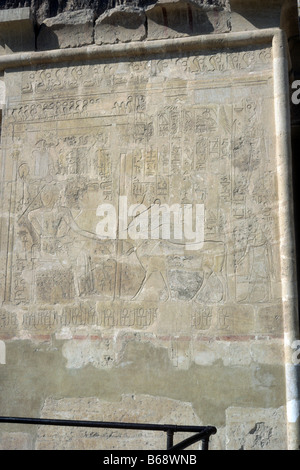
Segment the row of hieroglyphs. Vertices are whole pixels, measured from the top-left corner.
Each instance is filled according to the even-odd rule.
[[[98,333],[104,329],[119,328],[130,328],[134,330],[145,330],[153,331],[154,324],[159,325],[160,333],[163,334],[165,311],[151,303],[135,306],[129,303],[113,304],[99,302],[97,306],[91,303],[82,303],[63,307],[36,309],[32,311],[26,311],[10,312],[2,308],[0,312],[0,330],[3,335],[13,335],[18,331],[42,333],[49,333],[69,330],[75,334],[81,331],[84,336],[88,330],[90,335]],[[186,315],[184,313],[185,324],[182,328],[181,334],[191,328],[195,331],[202,332],[209,335],[216,334],[260,334],[280,335],[282,330],[281,313],[280,305],[272,305],[256,308],[249,306],[198,306]],[[174,314],[176,318],[178,307],[174,305]],[[179,333],[174,331],[172,326],[172,333]]]
[[[126,93],[117,93],[117,99],[112,102],[110,97],[105,93],[98,94],[97,96],[91,95],[84,98],[77,97],[69,98],[46,98],[41,101],[26,100],[22,104],[12,103],[6,114],[7,123],[11,123],[52,120],[59,117],[69,119],[83,117],[97,117],[134,116],[136,126],[143,126],[144,135],[140,135],[142,130],[136,132],[137,140],[144,141],[148,140],[157,132],[158,136],[163,136],[170,132],[174,135],[183,132],[194,132],[199,133],[204,132],[206,127],[212,131],[216,131],[216,113],[209,104],[200,107],[195,104],[191,109],[183,109],[175,104],[158,108],[152,115],[146,115],[146,96],[141,92]],[[197,102],[201,100],[201,90],[194,89],[193,93]],[[185,92],[178,87],[181,94]],[[226,91],[228,95],[230,87]],[[153,94],[158,92],[154,89]],[[206,87],[209,91],[211,88]]]
[[[267,48],[262,48],[258,50],[240,51],[226,53],[214,52],[201,55],[172,59],[148,60],[139,61],[135,59],[117,64],[107,63],[90,65],[74,66],[55,68],[47,68],[39,67],[34,71],[25,72],[22,88],[22,93],[37,93],[60,92],[64,94],[78,88],[92,88],[97,87],[102,88],[128,85],[129,83],[138,84],[145,84],[151,79],[163,78],[171,68],[175,69],[178,77],[184,76],[190,78],[201,75],[229,72],[260,70],[271,63],[271,50]]]

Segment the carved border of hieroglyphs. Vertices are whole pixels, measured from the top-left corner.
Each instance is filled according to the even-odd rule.
[[[148,76],[157,76],[164,73],[171,67],[175,66],[179,73],[186,73],[203,75],[229,72],[248,71],[253,71],[270,64],[271,66],[272,53],[270,48],[263,48],[253,50],[229,52],[213,52],[209,54],[203,54],[195,56],[189,56],[178,58],[169,58],[157,60],[151,60],[150,66],[148,59],[141,61],[138,60],[134,61],[124,62],[124,71],[123,72],[118,69],[118,64],[98,64],[67,67],[42,69],[40,70],[24,72],[24,80],[22,88],[22,93],[27,94],[31,93],[40,94],[55,92],[56,93],[75,90],[79,87],[89,88],[94,87],[98,87],[102,88],[108,85],[125,85],[132,81],[138,82],[143,81],[140,75],[144,73]]]
[[[79,98],[67,98],[69,99],[54,100],[50,100],[37,103],[25,104],[13,106],[7,110],[7,118],[17,122],[40,120],[52,120],[59,115],[62,117],[78,116],[83,117],[90,107],[96,105],[99,100],[92,98],[87,99]]]
[[[0,335],[10,335],[22,331],[30,334],[39,333],[57,333],[66,329],[74,332],[85,327],[96,330],[123,329],[145,330],[157,323],[157,329],[166,314],[153,304],[134,306],[127,304],[110,305],[100,302],[97,307],[91,304],[80,304],[56,309],[52,306],[42,308],[38,308],[34,311],[24,311],[16,312],[0,309]],[[278,304],[271,304],[257,309],[253,306],[249,305],[240,306],[227,304],[222,306],[210,305],[192,309],[187,316],[185,320],[191,319],[186,324],[187,328],[197,334],[201,332],[211,338],[220,335],[241,335],[258,334],[262,336],[271,334],[281,336],[282,332],[282,306]]]
[[[74,306],[66,306],[62,309],[46,308],[40,308],[33,312],[21,312],[20,316],[17,313],[8,311],[4,309],[0,309],[0,332],[9,333],[14,332],[21,328],[27,331],[37,331],[49,332],[58,331],[62,328],[67,327],[71,328],[84,326],[105,328],[126,328],[143,329],[153,325],[157,318],[159,313],[157,306],[149,305],[140,306],[124,305],[112,306],[102,305],[96,310],[94,305],[87,305],[81,304]]]

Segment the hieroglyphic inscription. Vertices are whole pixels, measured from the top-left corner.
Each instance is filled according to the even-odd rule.
[[[6,267],[3,277],[5,303],[25,309],[22,325],[25,330],[47,329],[57,331],[67,325],[93,325],[102,328],[146,328],[160,321],[160,305],[179,301],[190,314],[190,328],[210,332],[246,332],[240,325],[247,318],[232,313],[233,306],[268,305],[276,301],[280,280],[275,261],[278,257],[278,218],[274,206],[277,196],[276,170],[273,158],[271,128],[260,124],[273,113],[268,84],[272,78],[270,49],[262,47],[245,51],[219,52],[158,59],[130,60],[118,63],[92,63],[79,66],[42,67],[22,72],[22,96],[11,100],[5,116],[4,186],[9,194],[9,204],[3,197],[2,254]],[[154,204],[205,204],[204,247],[192,253],[174,239],[100,239],[96,234],[98,204],[111,203],[119,210],[118,196],[127,196],[129,204],[149,208]],[[92,306],[88,313],[73,313],[75,302],[88,301]],[[122,309],[117,302],[128,302]],[[243,82],[250,70],[252,76]],[[190,310],[196,304],[198,311]]]
[[[153,324],[157,317],[157,308],[149,306],[147,307],[137,306],[133,308],[129,306],[112,306],[102,304],[98,312],[93,305],[80,304],[77,306],[68,306],[63,308],[61,312],[54,310],[43,309],[33,312],[23,313],[20,327],[30,331],[52,332],[62,328],[91,327],[95,328],[99,327],[103,328],[124,327],[139,329],[146,328]],[[10,324],[17,327],[17,321],[15,317],[11,317],[4,313],[1,316],[1,325],[7,328]]]
[[[44,95],[54,92],[60,94],[69,94],[80,87],[84,90],[93,90],[98,87],[114,88],[119,85],[124,89],[129,82],[142,85],[148,83],[149,76],[157,76],[166,72],[171,68],[175,66],[180,77],[187,73],[199,73],[203,75],[228,72],[260,70],[270,65],[271,49],[265,47],[254,49],[249,46],[249,50],[225,52],[214,51],[193,56],[188,56],[180,58],[151,59],[138,60],[134,59],[116,64],[112,63],[94,64],[67,67],[51,68],[38,67],[33,71],[24,72],[24,79],[22,83],[22,91],[24,95],[35,93]],[[112,98],[113,105],[117,110],[120,106],[119,101]],[[120,102],[124,105],[132,105],[132,99]]]

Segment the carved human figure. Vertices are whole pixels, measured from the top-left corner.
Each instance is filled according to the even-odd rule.
[[[242,298],[239,298],[240,301],[259,302],[266,302],[270,300],[271,296],[271,279],[273,275],[273,271],[272,252],[269,240],[264,230],[259,225],[256,219],[249,221],[248,228],[247,238],[244,242],[245,246],[244,252],[236,262],[237,283],[239,283],[239,276],[244,273],[245,269],[247,270],[247,281],[248,287]]]
[[[214,303],[225,302],[228,298],[228,292],[226,274],[226,251],[224,243],[217,241],[213,242],[205,241],[201,255],[201,272],[203,276],[203,281],[193,298],[194,299],[201,303]]]
[[[265,234],[261,228],[258,228],[255,232],[253,237],[248,246],[248,248],[250,259],[250,264],[251,268],[249,280],[249,284],[248,301],[270,301],[270,277],[272,273],[272,254],[268,240]]]
[[[40,262],[53,261],[58,260],[63,268],[73,268],[75,283],[75,289],[78,296],[84,293],[91,292],[93,288],[93,282],[90,256],[84,245],[86,239],[100,241],[96,234],[80,228],[75,221],[73,217],[70,209],[59,204],[60,191],[56,184],[52,183],[43,187],[40,194],[42,205],[40,208],[33,210],[28,213],[28,218],[39,239],[38,256]],[[36,249],[33,257],[36,258]],[[84,287],[82,282],[84,278]]]

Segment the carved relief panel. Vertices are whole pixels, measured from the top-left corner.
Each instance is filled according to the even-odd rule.
[[[13,95],[6,110],[3,130],[1,248],[1,293],[2,297],[1,330],[9,334],[32,334],[60,332],[66,325],[74,331],[81,325],[92,331],[117,328],[142,329],[160,332],[167,312],[180,306],[187,334],[194,335],[201,332],[211,336],[259,333],[257,315],[261,308],[270,308],[272,333],[280,333],[277,319],[280,308],[278,257],[277,175],[274,157],[272,97],[269,93],[272,77],[270,49],[260,48],[254,50],[192,55],[176,58],[133,60],[31,69],[23,71],[20,97]],[[171,236],[163,238],[160,231],[149,231],[151,208],[176,205],[181,208],[198,205],[203,207],[203,242],[200,249],[191,251],[179,237],[172,236],[175,221],[170,222]],[[99,205],[115,208],[116,224],[124,223],[123,200],[126,196],[127,212],[123,235],[98,237]]]

